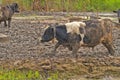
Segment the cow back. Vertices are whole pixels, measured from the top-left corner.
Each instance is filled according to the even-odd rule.
[[[7,18],[11,18],[14,13],[12,9],[11,10],[10,6],[6,6],[4,12],[4,16]]]

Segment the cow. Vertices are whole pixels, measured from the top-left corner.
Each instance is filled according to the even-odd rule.
[[[5,21],[8,21],[8,27],[10,27],[11,19],[13,15],[16,11],[17,14],[19,11],[18,9],[19,7],[17,3],[13,3],[10,5],[4,6],[0,6],[0,23],[3,22],[4,22],[4,26],[7,26],[7,22]]]
[[[118,21],[120,24],[120,9],[116,10],[118,11],[114,11],[112,12],[117,13]]]
[[[106,47],[110,55],[114,55],[115,52],[113,42],[112,31],[112,27],[111,20],[109,19],[101,19],[99,20],[89,20],[81,22],[74,22],[64,24],[64,25],[51,26],[47,28],[42,36],[41,41],[42,42],[46,42],[50,41],[54,38],[56,38],[58,42],[57,43],[54,50],[56,51],[57,48],[61,45],[62,45],[72,51],[72,53],[76,58],[77,56],[77,51],[78,51],[80,47],[92,47],[92,48],[96,46],[101,43],[102,44]],[[79,33],[77,32],[71,32],[75,30],[68,31],[66,30],[70,30],[66,28],[69,27],[73,30],[73,26],[72,29],[71,26],[70,25],[68,26],[67,24],[72,24],[74,23],[75,26],[75,23],[77,24],[76,27],[79,23],[79,25],[77,29],[79,29]],[[83,41],[83,42],[80,41],[84,40]]]

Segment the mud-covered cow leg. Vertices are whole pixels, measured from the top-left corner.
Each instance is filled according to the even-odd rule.
[[[6,21],[4,21],[4,25],[6,28],[7,24]]]
[[[59,43],[55,44],[53,51],[51,51],[50,56],[51,57],[55,56],[55,55],[57,48],[62,44],[58,42]]]
[[[10,27],[11,19],[10,17],[8,20],[8,27]]]
[[[113,44],[109,42],[102,42],[102,43],[107,49],[110,54],[110,55],[114,55],[115,52]]]
[[[118,20],[120,24],[120,16],[118,19]]]
[[[55,53],[57,48],[62,44],[59,42],[55,45],[53,52]]]
[[[78,58],[77,52],[78,52],[80,46],[79,43],[74,43],[76,44],[72,46],[72,53],[75,58]]]

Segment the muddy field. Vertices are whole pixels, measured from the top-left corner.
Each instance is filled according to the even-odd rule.
[[[14,69],[12,68],[21,69],[27,69],[38,70],[42,72],[50,70],[52,71],[69,72],[70,72],[77,75],[75,76],[83,75],[86,77],[104,77],[107,75],[115,77],[119,77],[120,73],[120,29],[114,28],[113,29],[113,34],[115,49],[116,53],[115,51],[116,56],[108,56],[108,52],[106,48],[101,45],[101,44],[95,47],[94,50],[93,50],[89,48],[80,48],[78,54],[78,59],[76,59],[73,57],[72,56],[71,51],[70,51],[62,46],[60,46],[55,54],[51,56],[50,54],[54,47],[55,43],[50,42],[42,44],[39,40],[39,39],[43,33],[48,24],[57,22],[62,24],[67,22],[69,17],[68,14],[66,18],[66,16],[55,14],[57,15],[51,15],[51,14],[46,16],[41,14],[38,14],[41,16],[35,15],[30,16],[26,15],[29,13],[24,13],[24,17],[23,14],[21,17],[20,15],[14,16],[10,28],[4,27],[2,23],[0,26],[0,33],[3,33],[9,36],[10,40],[8,43],[0,43],[0,66],[5,68]]]

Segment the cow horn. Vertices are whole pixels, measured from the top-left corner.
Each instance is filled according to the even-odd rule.
[[[44,29],[45,30],[50,26],[48,25],[46,25]]]

